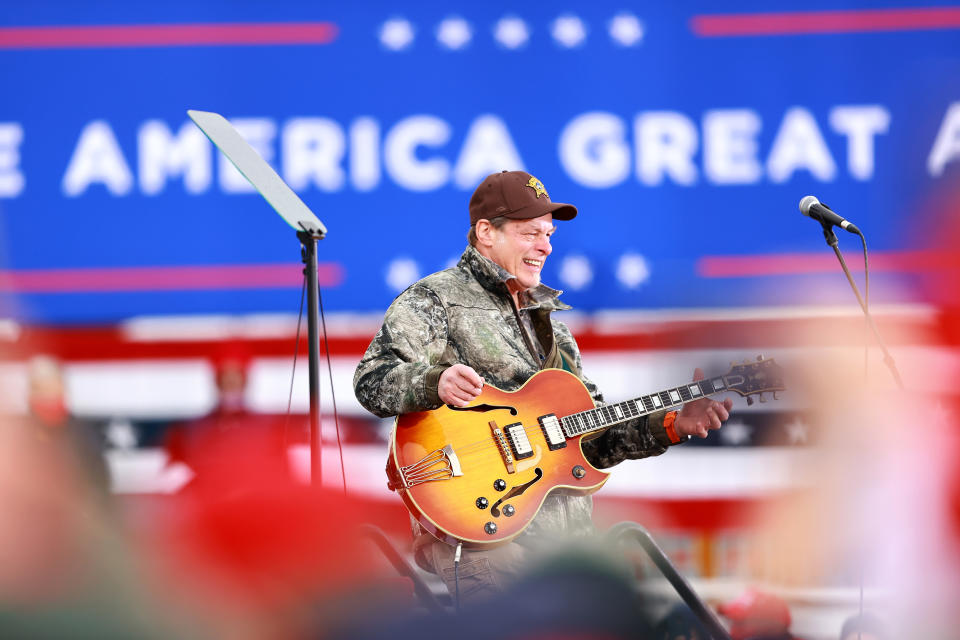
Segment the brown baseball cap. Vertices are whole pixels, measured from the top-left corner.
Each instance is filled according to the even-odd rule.
[[[524,171],[504,171],[487,176],[477,188],[470,199],[469,208],[471,227],[480,219],[490,219],[502,216],[513,219],[529,219],[552,213],[554,219],[569,220],[577,216],[577,209],[573,205],[552,202],[541,181]]]

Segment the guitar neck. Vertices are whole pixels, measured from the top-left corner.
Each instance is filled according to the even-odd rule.
[[[726,376],[719,376],[714,378],[690,383],[633,399],[617,403],[605,405],[589,410],[561,417],[560,421],[564,434],[569,437],[603,430],[624,422],[656,412],[682,406],[686,402],[729,390],[731,385]]]

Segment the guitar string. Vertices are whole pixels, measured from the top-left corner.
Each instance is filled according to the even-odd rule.
[[[558,418],[561,430],[565,434],[565,439],[570,439],[563,430],[563,422],[575,416],[590,414],[600,414],[604,408],[611,409],[617,406],[622,406],[621,411],[627,416],[623,419],[595,426],[586,421],[589,429],[572,437],[580,436],[602,430],[630,420],[642,417],[661,410],[668,410],[678,407],[694,398],[685,399],[681,389],[688,389],[690,385],[684,385],[645,396],[589,409]],[[488,453],[489,448],[500,450],[500,446],[491,434],[490,439],[469,443],[456,450],[457,457],[466,459],[484,453]],[[647,409],[644,400],[665,394],[669,395],[672,391],[676,391],[681,396],[681,402],[670,404],[663,404],[658,407],[649,401],[653,409]],[[726,391],[736,390],[727,385],[712,392],[705,392],[700,385],[700,397],[705,398]],[[529,442],[531,434],[539,433],[542,429],[539,423],[530,427],[522,426]],[[632,412],[626,410],[626,403],[634,403],[633,413],[637,411],[639,407],[643,407],[643,411],[632,415],[626,415]],[[505,440],[509,438],[506,431],[500,428]],[[513,447],[507,444],[513,455]]]
[[[651,414],[661,410],[671,410],[695,399],[695,397],[687,391],[691,398],[685,398],[681,389],[688,390],[690,385],[684,385],[652,394],[617,403],[603,405],[557,418],[563,431],[563,422],[574,416],[592,414],[601,415],[601,419],[595,419],[598,425],[591,425],[589,420],[584,419],[589,428],[581,433],[574,434],[574,436],[583,435],[611,427],[624,422]],[[491,446],[499,449],[500,447],[495,440],[484,440],[470,443],[458,448],[457,455],[463,457],[481,449],[485,450]],[[661,396],[665,394],[669,397],[675,390],[680,397],[682,401],[669,404],[662,404],[658,406],[650,400],[650,405],[654,408],[648,409],[644,400]],[[606,422],[607,418],[602,417],[602,409],[612,409],[617,406],[622,406],[621,411],[627,417],[603,424],[599,424],[600,420]],[[725,381],[724,388],[709,391],[705,391],[700,384],[696,384],[700,390],[699,398],[703,398],[729,391],[736,391],[736,385],[730,387]],[[538,423],[530,427],[524,426],[523,430],[529,442],[529,436],[541,431],[541,427]],[[627,411],[627,403],[634,403],[634,409]],[[509,438],[505,429],[501,428],[504,438]],[[569,439],[564,432],[565,440]],[[636,412],[634,416],[628,414]],[[637,412],[640,407],[643,411]]]
[[[689,389],[689,385],[684,385],[652,394],[617,403],[609,404],[578,412],[562,417],[557,417],[560,429],[564,436],[564,440],[609,428],[618,424],[648,415],[660,410],[670,410],[694,399],[692,395],[690,399],[685,398],[680,389]],[[600,420],[608,420],[602,413],[602,409],[611,409],[621,405],[621,411],[627,417],[609,423],[593,426],[584,418],[584,423],[591,427],[586,431],[568,437],[564,429],[563,422],[575,416],[585,416],[589,414],[600,415]],[[455,451],[457,457],[466,459],[481,454],[487,454],[490,447],[502,452],[500,445],[491,432],[490,439],[484,440],[466,444]],[[676,391],[681,396],[681,402],[659,406],[653,405],[654,409],[647,409],[644,400],[665,394],[669,396],[672,391]],[[736,388],[725,384],[722,389],[716,389],[711,392],[705,392],[700,384],[696,384],[700,390],[699,398],[705,398],[726,391],[736,391]],[[531,435],[542,432],[542,426],[538,423],[529,427],[521,425],[529,444]],[[632,411],[636,412],[641,406],[644,411],[631,415],[625,410],[627,403],[634,403]],[[509,439],[507,432],[501,427],[501,432],[505,440]],[[514,448],[507,442],[511,455]]]
[[[465,459],[476,455],[480,453],[486,453],[489,448],[499,449],[501,448],[491,432],[489,440],[479,441],[459,447],[456,451],[457,457]],[[529,428],[523,427],[529,441],[531,435],[540,431],[539,426]],[[504,432],[504,439],[510,438]],[[565,436],[564,441],[568,438]],[[509,448],[509,443],[506,444]],[[511,453],[513,453],[512,446]]]
[[[484,440],[470,443],[458,448],[456,452],[459,458],[468,458],[480,453],[486,453],[487,448],[501,449],[495,440]],[[605,429],[627,421],[648,415],[653,412],[644,408],[644,412],[633,415],[628,415],[625,419],[593,427],[586,431],[574,435],[574,437]],[[558,418],[562,430],[562,422],[574,416],[590,413],[599,413],[601,409],[616,406],[614,405],[605,405],[592,409],[568,415],[562,418]],[[540,423],[529,427],[524,426],[523,430],[529,440],[531,435],[541,432]],[[634,402],[638,404],[642,402],[642,398],[638,398],[614,404],[621,405],[627,402]],[[501,428],[505,439],[509,438],[506,432]],[[670,408],[677,405],[670,405],[664,408]],[[565,440],[569,438],[565,435]]]
[[[592,425],[584,418],[585,423],[589,426],[588,430],[573,435],[583,435],[611,427],[624,422],[645,416],[660,410],[668,410],[682,405],[685,401],[681,393],[681,402],[658,407],[650,400],[651,409],[646,408],[646,403],[643,402],[644,398],[650,398],[675,391],[679,394],[681,387],[660,392],[617,403],[603,405],[557,418],[559,419],[561,431],[563,422],[575,416],[584,416],[588,414],[601,414],[603,409],[612,409],[617,406],[621,406],[621,411],[626,417],[612,422],[606,422],[607,418],[602,417],[594,420],[598,422],[597,426]],[[485,440],[470,443],[458,448],[458,455],[464,452],[470,453],[477,447],[486,448],[491,445],[499,448],[495,441]],[[539,423],[532,426],[523,426],[524,433],[528,436],[542,431],[541,427]],[[701,397],[706,397],[714,394],[701,391]],[[627,403],[634,403],[634,408],[629,410],[626,408]],[[507,433],[504,428],[500,428],[504,438],[508,437]],[[599,424],[599,420],[603,420],[606,424]],[[642,406],[642,411],[637,411]]]
[[[466,444],[458,448],[457,453],[458,457],[463,457],[472,453],[480,449],[485,449],[491,446],[499,449],[499,446],[495,440],[484,440]],[[645,415],[650,412],[645,412],[634,416],[630,416],[625,419],[596,427],[577,435],[584,435],[591,432],[610,427],[623,422]],[[527,436],[528,442],[531,435],[541,432],[541,428],[538,422],[536,425],[523,427],[523,431]],[[588,413],[594,411],[598,411],[601,407],[576,413],[558,419],[561,423],[560,427],[562,431],[562,421],[574,416]],[[501,430],[505,439],[509,438],[507,433],[502,427]],[[491,432],[490,438],[494,437]]]
[[[500,450],[500,446],[494,438],[492,432],[489,439],[466,444],[457,448],[455,452],[458,458],[465,459],[476,456],[477,454],[486,453],[488,449],[492,448]],[[539,425],[532,427],[524,427],[524,431],[527,435],[529,441],[529,436],[540,431]],[[508,436],[504,433],[505,441]]]
[[[643,399],[648,398],[675,390],[679,393],[680,387],[660,392],[617,403],[601,406],[567,415],[558,419],[561,423],[561,430],[563,421],[577,415],[598,414],[604,409],[629,403],[644,407],[643,411],[634,415],[629,415],[624,419],[590,428],[589,430],[575,435],[583,435],[611,427],[617,424],[641,417],[662,409],[670,409],[683,403],[664,405],[658,408],[654,404],[654,410],[647,409]],[[481,440],[459,447],[456,453],[458,457],[466,458],[481,453],[485,453],[488,448],[492,447],[499,450],[501,446],[494,440]],[[524,433],[528,436],[541,431],[539,423],[533,426],[523,427]],[[501,429],[505,439],[509,437],[503,427]],[[702,398],[712,394],[704,393],[701,389]],[[630,412],[622,410],[625,414]],[[637,410],[636,406],[633,411]]]

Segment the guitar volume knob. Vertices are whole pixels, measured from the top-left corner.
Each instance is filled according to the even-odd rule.
[[[484,497],[480,497],[476,499],[476,504],[477,508],[483,510],[487,508],[489,504],[488,499]]]
[[[493,521],[489,522],[484,525],[484,530],[488,535],[492,535],[496,533],[497,529],[497,525]]]
[[[497,479],[493,484],[494,489],[497,491],[504,491],[506,488],[506,482],[502,479]]]
[[[515,513],[515,507],[512,505],[508,504],[504,506],[503,510],[503,514],[508,517],[513,516]]]

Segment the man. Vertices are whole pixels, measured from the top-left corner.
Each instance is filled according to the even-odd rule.
[[[220,499],[227,496],[236,497],[250,490],[249,479],[257,474],[274,474],[270,477],[283,477],[288,473],[284,421],[283,417],[248,411],[245,402],[250,356],[235,345],[227,345],[225,352],[217,356],[214,363],[214,379],[217,391],[217,405],[206,415],[175,424],[166,431],[164,444],[168,458],[167,465],[184,464],[194,473],[189,482],[183,489],[187,496],[199,492],[202,496]]]
[[[552,202],[542,183],[524,171],[505,171],[488,176],[471,196],[469,244],[456,267],[435,273],[411,285],[388,308],[382,325],[356,370],[354,381],[356,397],[371,412],[382,417],[433,409],[445,404],[465,407],[488,384],[511,392],[541,369],[562,368],[579,376],[597,404],[604,401],[596,385],[582,374],[579,349],[567,326],[550,316],[553,311],[571,308],[558,300],[559,292],[540,283],[540,274],[551,249],[555,220],[570,220],[578,214],[573,205]],[[527,529],[511,543],[491,550],[464,551],[455,585],[454,548],[418,531],[414,546],[419,564],[443,577],[449,589],[464,598],[495,592],[522,573],[531,548],[550,546],[536,543],[559,536],[583,537],[593,532],[590,497],[554,493],[548,496]],[[657,413],[615,426],[582,446],[586,457],[595,467],[610,467],[624,460],[657,455],[692,435],[704,437],[728,418],[731,401],[717,402],[705,398],[685,405],[680,412]]]

